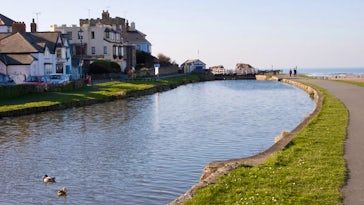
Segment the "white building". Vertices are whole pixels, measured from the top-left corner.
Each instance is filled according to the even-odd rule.
[[[213,66],[209,68],[211,73],[214,75],[223,75],[227,74],[227,70],[223,67],[225,66],[220,65],[218,66]]]
[[[5,33],[0,35],[0,73],[12,79],[17,84],[24,82],[29,76],[33,76],[46,75],[55,73],[68,74],[72,74],[70,52],[67,40],[63,38],[59,32],[36,32],[36,26],[34,22],[31,25],[31,32],[25,32],[25,23],[14,22],[12,29],[12,33]]]
[[[196,59],[192,59],[190,60],[186,60],[182,65],[181,63],[181,68],[184,72],[185,73],[189,73],[195,71],[202,71],[206,69],[206,64],[201,61],[202,60]]]
[[[239,63],[237,64],[236,64],[234,72],[237,75],[244,75],[255,74],[257,73],[257,69],[256,69],[249,64]]]

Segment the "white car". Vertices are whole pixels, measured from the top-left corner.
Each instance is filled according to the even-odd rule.
[[[69,75],[61,74],[53,74],[49,75],[50,80],[52,84],[58,84],[56,85],[65,84],[70,81],[70,79]]]

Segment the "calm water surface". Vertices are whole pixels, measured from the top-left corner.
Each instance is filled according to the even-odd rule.
[[[197,182],[205,165],[211,161],[250,156],[264,150],[274,143],[274,138],[284,130],[291,130],[303,119],[306,114],[314,110],[314,102],[302,91],[289,85],[277,82],[257,81],[215,81],[188,85],[166,92],[137,98],[54,112],[0,120],[0,204],[166,204],[180,195]],[[41,179],[44,173],[56,177],[57,182],[53,184],[44,184]],[[56,190],[65,186],[68,190],[68,197],[57,197]]]

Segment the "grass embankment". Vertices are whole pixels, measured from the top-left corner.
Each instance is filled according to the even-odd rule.
[[[14,98],[0,99],[0,112],[10,111],[23,109],[37,107],[41,107],[50,106],[58,104],[67,103],[78,101],[82,101],[94,99],[103,99],[109,97],[114,96],[133,91],[144,90],[155,87],[162,86],[176,86],[181,84],[184,82],[196,81],[200,78],[196,75],[188,75],[188,76],[165,79],[158,81],[139,81],[121,82],[117,81],[98,84],[88,87],[84,87],[78,90],[70,92],[52,92],[36,93],[19,97]]]
[[[362,87],[364,87],[364,82],[357,81],[345,80],[335,80],[335,81],[340,82],[356,85]]]
[[[342,103],[327,92],[314,86],[312,86],[323,93],[324,98],[321,112],[311,120],[307,127],[300,132],[285,149],[276,153],[264,163],[255,167],[246,166],[236,169],[226,176],[222,177],[218,182],[203,189],[198,190],[192,200],[186,202],[186,204],[300,204],[342,204],[342,194],[340,191],[345,182],[346,176],[346,168],[343,156],[344,152],[344,143],[346,136],[346,129],[348,121],[348,112]]]

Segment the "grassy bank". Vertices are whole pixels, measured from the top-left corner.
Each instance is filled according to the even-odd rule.
[[[349,80],[335,80],[335,81],[340,82],[356,85],[362,87],[364,87],[364,82],[353,81]]]
[[[324,90],[316,88],[322,92],[324,97],[322,110],[292,141],[285,149],[276,153],[266,162],[258,166],[247,166],[236,169],[229,174],[221,178],[218,182],[203,189],[198,190],[192,200],[186,202],[186,204],[300,204],[342,204],[342,194],[339,189],[344,185],[346,174],[345,160],[343,159],[344,145],[348,120],[348,114],[346,109],[342,103]]]
[[[73,102],[78,101],[85,101],[93,99],[103,99],[108,97],[120,95],[125,94],[129,92],[148,89],[160,86],[169,86],[174,87],[188,82],[195,81],[199,81],[199,76],[195,75],[188,75],[188,76],[164,79],[159,81],[139,81],[121,82],[117,81],[104,83],[82,88],[78,90],[70,92],[53,92],[35,93],[18,97],[12,98],[6,98],[0,99],[0,112],[10,111],[38,107],[45,107],[60,104]]]

